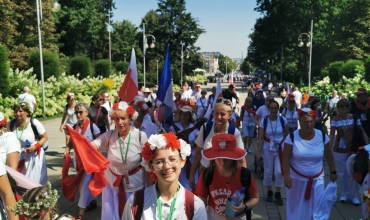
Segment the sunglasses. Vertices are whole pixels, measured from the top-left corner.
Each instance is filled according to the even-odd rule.
[[[75,111],[75,113],[76,115],[81,114],[85,113],[83,112],[85,111]]]
[[[347,105],[338,105],[339,108],[349,108],[351,106]]]
[[[220,98],[216,100],[216,103],[222,103],[227,105],[232,106],[232,105],[231,101],[227,99]]]
[[[96,99],[96,101],[103,101],[103,99],[101,97],[100,99]]]

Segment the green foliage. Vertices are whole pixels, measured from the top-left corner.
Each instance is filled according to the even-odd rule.
[[[128,70],[129,64],[128,62],[120,61],[114,63],[114,67],[116,71],[117,72],[121,72],[121,74],[126,74],[127,70]]]
[[[9,94],[9,76],[8,78],[9,70],[9,66],[7,60],[7,50],[6,46],[2,45],[0,45],[0,86],[0,93],[5,97],[7,97]]]
[[[122,20],[124,21],[119,21],[112,24],[114,31],[111,35],[112,49],[111,48],[112,58],[113,61],[125,61],[123,60],[130,61],[131,52],[132,48],[135,48],[137,56],[141,57],[142,53],[141,49],[143,44],[139,44],[138,39],[142,39],[142,35],[139,36],[138,27],[131,22],[127,20]],[[127,69],[122,72],[126,73]]]
[[[48,79],[49,77],[54,76],[57,78],[59,78],[61,74],[61,68],[59,60],[59,57],[54,53],[49,51],[43,50],[43,64],[44,80]],[[40,56],[40,55],[38,50],[33,50],[30,55],[30,67],[32,67],[36,75],[38,80],[41,80]]]
[[[251,66],[249,62],[248,64],[248,62],[244,60],[240,65],[240,69],[243,73],[245,75],[249,75],[249,74],[251,71],[250,66]]]
[[[320,78],[324,78],[328,76],[329,76],[329,70],[325,69],[322,69],[321,72],[320,76],[322,77]]]
[[[76,76],[80,79],[81,79],[92,76],[93,72],[90,59],[86,57],[80,56],[75,56],[77,57],[73,57],[70,61],[70,75],[72,75]]]
[[[344,65],[344,62],[342,61],[337,61],[330,64],[328,69],[329,73],[329,77],[331,81],[335,83],[340,81],[341,77],[341,70]]]
[[[364,79],[369,82],[370,82],[370,56],[366,58],[364,64],[365,70]]]
[[[359,67],[362,68],[364,67],[364,63],[360,60],[348,60],[342,67],[340,71],[340,75],[346,76],[348,78],[352,78],[359,72],[357,71]]]
[[[101,76],[105,78],[109,77],[111,74],[110,61],[106,59],[103,59],[96,61],[94,65],[95,76]]]

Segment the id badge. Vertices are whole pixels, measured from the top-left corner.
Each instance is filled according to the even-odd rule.
[[[130,185],[129,176],[127,168],[125,168],[123,172],[123,174],[125,182],[126,189],[130,189]]]
[[[366,121],[367,119],[367,117],[365,113],[362,113],[361,115],[361,119],[362,121]]]
[[[339,144],[339,148],[344,149],[347,147],[347,141],[343,138],[341,138]]]
[[[273,141],[271,141],[270,144],[270,151],[277,151],[277,143]]]

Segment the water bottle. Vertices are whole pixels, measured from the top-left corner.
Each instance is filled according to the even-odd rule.
[[[239,206],[242,203],[245,196],[244,192],[245,190],[243,186],[241,189],[236,191],[233,196],[234,198],[235,196],[236,200],[235,206]]]
[[[30,148],[31,144],[28,140],[28,138],[25,142],[25,148]]]

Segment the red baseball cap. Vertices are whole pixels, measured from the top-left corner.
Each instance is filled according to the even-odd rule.
[[[358,94],[366,94],[367,92],[368,91],[364,88],[358,88],[357,92],[355,93]]]
[[[236,87],[234,83],[230,83],[229,87],[236,88]]]
[[[101,96],[106,97],[110,98],[109,97],[109,94],[107,93],[102,93]]]
[[[208,146],[211,145],[211,147],[206,150],[202,150],[202,154],[206,159],[211,160],[220,158],[224,159],[239,160],[243,158],[247,153],[245,150],[236,146],[236,139],[234,135],[222,133],[220,134],[216,134],[208,144]]]

